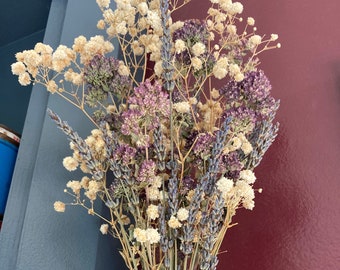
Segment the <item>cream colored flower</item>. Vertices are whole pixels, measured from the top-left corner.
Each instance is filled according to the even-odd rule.
[[[182,226],[181,222],[176,217],[172,215],[169,221],[168,222],[169,227],[174,229],[179,228]]]
[[[120,60],[119,65],[118,71],[119,75],[124,76],[129,76],[130,72],[129,68],[121,61]]]
[[[79,164],[77,160],[72,157],[68,156],[70,157],[65,157],[63,160],[63,165],[68,171],[72,171],[76,170]]]
[[[253,148],[250,142],[248,140],[247,142],[243,142],[241,148],[241,149],[244,153],[246,155],[250,154],[253,150]]]
[[[202,69],[203,65],[202,60],[197,57],[194,57],[191,59],[191,63],[195,71],[196,69],[196,71]]]
[[[58,90],[58,86],[54,80],[49,80],[51,81],[48,81],[46,85],[46,89],[51,93],[53,94],[54,93]]]
[[[260,43],[261,45],[262,37],[258,35],[254,35],[250,37],[248,41],[248,44],[251,48],[255,48],[254,47],[259,45]]]
[[[195,56],[199,56],[203,54],[205,52],[206,48],[204,44],[200,42],[197,42],[197,43],[193,45],[191,49],[194,55]]]
[[[278,39],[278,35],[276,34],[271,34],[271,36],[270,40],[272,41],[276,41]]]
[[[100,8],[108,8],[110,4],[110,0],[96,0],[97,3]]]
[[[82,186],[80,182],[75,180],[67,182],[66,186],[71,189],[73,193],[78,194],[79,194]]]
[[[231,190],[234,184],[233,180],[229,179],[225,177],[221,177],[216,183],[217,188],[223,195],[224,196]]]
[[[153,204],[150,204],[147,209],[146,212],[149,219],[154,220],[158,218],[159,216],[158,210],[158,206]]]
[[[160,240],[160,235],[157,230],[158,229],[151,228],[147,228],[149,229],[146,229],[147,240],[150,244],[154,244],[159,242]]]
[[[106,24],[104,20],[99,20],[97,23],[97,28],[101,30],[105,29]]]
[[[64,203],[60,201],[56,201],[54,204],[54,210],[58,212],[65,212],[65,205]]]
[[[189,211],[185,208],[180,208],[177,213],[177,217],[179,221],[184,221],[188,219],[189,215]]]
[[[184,51],[186,47],[185,42],[183,40],[179,39],[178,38],[175,42],[175,47],[176,53],[180,53]]]
[[[189,102],[185,101],[181,102],[178,102],[173,104],[173,109],[179,113],[189,113],[190,111],[190,107],[191,109]]]
[[[31,79],[29,74],[26,72],[22,73],[21,73],[18,78],[19,83],[24,86],[29,85],[31,83]]]
[[[144,230],[139,228],[135,228],[133,233],[134,239],[135,237],[138,242],[145,243],[147,240],[147,234],[146,230]]]
[[[247,20],[247,24],[251,26],[254,26],[255,25],[255,21],[253,17],[248,17]]]
[[[108,233],[109,225],[107,224],[102,224],[100,228],[100,232],[104,235]]]
[[[143,2],[141,3],[139,3],[137,7],[138,12],[142,15],[144,16],[146,15],[148,11],[148,7],[147,3]]]
[[[241,179],[245,181],[249,184],[253,184],[255,182],[256,178],[256,177],[253,171],[249,170],[242,170],[240,173],[240,179]]]
[[[13,63],[11,66],[11,70],[14,75],[18,75],[23,74],[26,70],[26,69],[25,65],[21,62],[15,62],[17,63]]]

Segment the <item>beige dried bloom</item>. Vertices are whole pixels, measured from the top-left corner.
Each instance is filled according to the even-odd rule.
[[[154,244],[159,242],[160,240],[160,235],[157,230],[158,229],[151,228],[149,228],[146,230],[147,240],[150,244]]]
[[[250,26],[254,26],[255,24],[255,19],[252,17],[248,17],[247,20],[247,24]]]
[[[221,177],[216,183],[217,189],[221,192],[223,197],[226,197],[227,193],[230,192],[233,187],[234,183],[233,180],[229,179],[225,177]]]
[[[106,24],[104,20],[99,20],[97,23],[97,28],[101,30],[105,29]]]
[[[162,61],[162,60],[158,61],[157,61],[154,66],[154,70],[156,75],[159,77],[161,77],[163,72]]]
[[[254,35],[250,37],[248,41],[248,44],[250,48],[254,48],[254,47],[259,45],[260,43],[261,45],[262,37],[258,35]]]
[[[196,71],[202,69],[203,65],[202,60],[197,57],[194,57],[191,59],[191,63],[195,71],[196,69]]]
[[[197,43],[193,45],[191,49],[194,55],[195,56],[199,56],[203,54],[205,52],[206,48],[204,44],[200,42],[197,42]]]
[[[104,235],[106,235],[108,233],[109,225],[107,224],[102,224],[100,227],[100,232]]]
[[[16,62],[11,65],[11,70],[14,75],[20,75],[26,72],[26,66],[21,62]]]
[[[158,218],[159,216],[158,210],[158,206],[153,204],[150,204],[147,209],[146,212],[149,219],[154,220]]]
[[[270,40],[272,41],[276,41],[278,39],[278,35],[276,34],[271,34],[271,36]]]
[[[46,89],[51,93],[53,94],[54,93],[58,90],[58,86],[54,80],[49,80],[51,81],[48,81],[46,85]]]
[[[184,221],[188,219],[189,215],[189,211],[185,208],[180,208],[177,213],[177,217],[179,221]]]
[[[82,187],[81,183],[78,181],[74,180],[72,181],[68,181],[66,185],[66,186],[72,190],[72,192],[76,194],[77,195],[79,194]]]
[[[63,160],[63,165],[68,171],[72,171],[76,170],[79,164],[77,160],[72,157],[68,156],[70,157],[65,157]]]
[[[65,212],[65,205],[64,203],[60,201],[56,201],[54,204],[54,210],[58,212]]]
[[[100,8],[108,8],[110,4],[110,0],[96,0],[96,2]]]
[[[73,50],[78,53],[82,53],[87,42],[87,39],[83,36],[81,35],[74,39],[74,43],[72,47]]]
[[[178,102],[173,104],[173,109],[177,111],[179,113],[190,113],[190,107],[191,109],[189,102],[185,101],[181,102]]]
[[[253,171],[249,170],[242,170],[240,173],[240,179],[241,179],[245,181],[249,184],[253,184],[255,182],[256,178],[256,177]]]
[[[174,48],[175,46],[176,53],[180,53],[184,51],[186,48],[185,42],[183,40],[179,39],[178,38],[175,42]]]
[[[149,200],[153,201],[158,200],[160,196],[160,192],[158,188],[152,187],[148,187],[150,188],[146,188],[146,195]]]
[[[169,227],[174,229],[179,228],[182,226],[181,222],[176,217],[172,215],[169,221],[168,222]]]
[[[86,176],[82,177],[82,178],[80,182],[81,186],[85,189],[88,189],[89,187],[90,178]]]
[[[147,235],[146,230],[141,229],[139,228],[135,228],[133,233],[134,239],[135,237],[138,242],[145,243],[147,240]]]
[[[147,15],[148,10],[148,6],[146,2],[141,2],[143,3],[139,3],[137,7],[138,12],[142,15],[144,16]]]
[[[241,149],[245,155],[246,155],[250,154],[253,150],[253,148],[250,142],[248,140],[247,142],[243,142],[241,148]]]
[[[221,79],[225,77],[227,75],[228,71],[227,72],[228,64],[228,58],[226,57],[220,57],[217,61],[213,69],[213,73],[216,78]]]
[[[129,68],[125,65],[123,61],[121,61],[120,60],[119,65],[118,71],[119,75],[123,76],[127,76],[131,73],[130,72]]]

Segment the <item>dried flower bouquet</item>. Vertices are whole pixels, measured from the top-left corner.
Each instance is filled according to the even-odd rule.
[[[68,171],[79,169],[85,174],[82,179],[67,182],[65,191],[73,197],[72,203],[54,202],[55,211],[64,212],[67,205],[78,205],[87,209],[88,213],[100,217],[103,221],[100,231],[104,234],[108,233],[120,240],[122,248],[120,253],[129,269],[216,269],[219,251],[226,232],[233,224],[232,219],[238,208],[253,209],[255,193],[254,184],[256,178],[253,171],[277,135],[278,124],[272,123],[279,104],[270,94],[271,85],[264,73],[257,68],[259,63],[258,56],[261,52],[280,47],[275,33],[268,37],[257,35],[254,18],[249,17],[244,23],[240,15],[244,9],[241,3],[228,0],[212,0],[205,20],[194,19],[173,22],[172,13],[186,4],[191,0],[116,0],[116,10],[110,9],[110,0],[96,0],[104,16],[97,24],[99,29],[106,30],[107,38],[99,35],[88,40],[83,36],[76,37],[72,48],[61,45],[54,51],[49,45],[38,43],[33,50],[27,50],[16,54],[17,63],[12,64],[12,72],[19,77],[20,84],[27,85],[32,82],[44,85],[50,93],[58,95],[84,112],[95,127],[89,136],[83,139],[53,112],[49,110],[50,116],[68,136],[73,154],[62,161]],[[101,199],[109,210],[110,216],[101,216],[93,206],[96,199]],[[110,39],[118,40],[122,56],[119,60],[109,56],[114,49]],[[213,86],[219,80],[223,81],[223,87]]]

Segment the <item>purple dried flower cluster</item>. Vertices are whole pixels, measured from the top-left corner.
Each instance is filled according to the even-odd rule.
[[[209,133],[202,133],[198,135],[197,138],[196,142],[193,148],[193,152],[197,155],[202,155],[200,156],[209,155],[211,151],[212,142],[213,143],[215,139],[215,137],[213,134]]]
[[[87,85],[86,99],[89,106],[94,107],[98,105],[98,102],[106,101],[109,93],[113,94],[118,98],[122,98],[128,91],[131,87],[131,82],[128,76],[124,76],[120,75],[118,71],[120,65],[118,60],[112,57],[106,57],[102,55],[96,55],[84,69],[84,78]]]
[[[225,86],[220,89],[220,93],[225,99],[226,104],[232,108],[226,114],[227,116],[231,115],[235,116],[239,115],[244,118],[244,113],[247,112],[251,118],[256,117],[256,121],[260,120],[267,119],[269,114],[275,110],[276,106],[276,102],[274,98],[270,96],[271,86],[270,82],[262,70],[258,70],[256,71],[252,71],[245,74],[245,78],[241,82],[237,82],[233,80],[229,81]],[[232,112],[232,110],[239,110],[236,112]],[[240,108],[242,108],[240,112]]]
[[[209,36],[209,33],[206,26],[205,22],[196,19],[192,19],[190,20],[186,20],[184,23],[183,27],[177,30],[173,33],[173,39],[174,41],[178,39],[180,39],[187,43],[187,45],[191,46],[198,42],[202,42],[203,44],[207,44]]]
[[[137,179],[139,182],[143,182],[152,183],[155,178],[156,174],[155,173],[156,169],[156,165],[154,161],[152,160],[144,160],[140,166]]]
[[[134,94],[128,99],[129,109],[122,113],[122,121],[123,123],[121,129],[122,134],[135,136],[137,138],[143,138],[142,146],[148,145],[149,141],[149,137],[148,133],[158,127],[162,119],[167,119],[170,114],[170,102],[168,94],[162,90],[161,85],[156,81],[153,85],[148,79],[145,82],[134,88]]]
[[[129,145],[127,144],[121,143],[113,153],[113,159],[122,162],[123,165],[128,166],[134,159],[136,155],[137,150]]]

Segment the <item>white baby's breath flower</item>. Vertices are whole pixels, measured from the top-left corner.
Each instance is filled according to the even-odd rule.
[[[179,113],[189,113],[190,111],[190,107],[191,109],[189,102],[185,101],[181,102],[178,102],[173,104],[173,109]]]
[[[149,219],[154,220],[158,218],[159,216],[158,210],[158,206],[153,204],[150,204],[147,209],[146,212]]]
[[[29,73],[25,72],[20,74],[19,75],[18,79],[19,83],[23,86],[26,86],[30,84],[31,83],[31,79]]]
[[[245,181],[249,184],[253,184],[255,182],[256,178],[256,177],[253,171],[249,170],[242,170],[240,173],[240,179],[241,179]]]
[[[195,71],[196,69],[196,71],[202,69],[203,65],[202,60],[197,57],[194,57],[191,59],[191,63]]]
[[[236,74],[240,73],[240,69],[239,65],[235,64],[231,64],[230,66],[229,64],[229,72],[231,76],[235,76]]]
[[[122,35],[126,35],[128,31],[128,30],[126,26],[126,22],[124,21],[121,22],[116,25],[116,30],[118,34]]]
[[[67,182],[66,186],[71,189],[73,193],[78,194],[79,194],[82,186],[80,182],[75,180]]]
[[[248,41],[249,46],[252,48],[260,44],[261,44],[262,39],[261,36],[257,35],[254,35],[250,37]]]
[[[163,73],[162,60],[158,61],[155,63],[154,69],[155,73],[158,77],[161,77],[162,73]]]
[[[248,140],[247,142],[243,142],[241,148],[241,149],[244,153],[246,155],[250,154],[253,150],[253,148],[250,142]]]
[[[64,203],[60,201],[56,201],[54,204],[54,210],[58,212],[65,212],[65,205]]]
[[[185,208],[180,208],[177,213],[177,217],[179,221],[183,221],[187,220],[189,215],[189,211]]]
[[[227,28],[227,32],[232,35],[235,35],[237,32],[237,27],[234,25],[228,25]]]
[[[76,170],[79,164],[77,160],[72,157],[68,156],[70,157],[65,157],[63,160],[63,165],[68,171],[72,171]]]
[[[108,8],[110,4],[110,0],[96,0],[97,3],[99,7],[104,8]]]
[[[139,13],[144,16],[145,15],[147,14],[148,10],[148,6],[146,2],[141,2],[143,3],[139,3],[137,7]]]
[[[168,222],[169,227],[174,229],[179,228],[182,226],[181,222],[176,217],[172,215],[169,221]]]
[[[147,228],[149,229],[146,229],[147,240],[150,244],[154,244],[159,242],[160,240],[160,235],[157,230],[158,229],[151,228]]]
[[[11,70],[14,75],[18,75],[23,74],[26,70],[26,69],[25,65],[21,62],[15,62],[17,63],[13,63],[11,66]]]
[[[48,81],[46,85],[46,89],[51,93],[53,94],[54,93],[58,90],[58,86],[54,80],[49,80],[51,81]]]
[[[223,195],[224,196],[231,190],[234,184],[233,180],[229,179],[225,177],[221,177],[216,183],[217,188]]]
[[[122,61],[120,61],[118,71],[119,75],[123,76],[127,76],[131,73],[130,72],[129,68],[125,65],[124,64]]]
[[[184,51],[186,47],[185,42],[183,40],[179,39],[178,38],[175,42],[175,47],[176,53],[180,53]]]
[[[250,17],[248,17],[247,20],[247,24],[251,26],[254,26],[255,22],[254,18]]]
[[[145,243],[147,240],[147,234],[146,230],[141,229],[139,228],[135,228],[133,233],[134,239],[135,237],[137,241],[141,243]]]
[[[278,35],[276,34],[271,34],[271,36],[270,40],[272,41],[276,41],[278,39]]]
[[[199,42],[195,44],[194,44],[191,49],[192,49],[192,51],[194,55],[195,56],[199,56],[205,52],[206,48],[204,44],[200,42]]]
[[[221,57],[220,60],[219,58],[213,68],[213,72],[214,76],[218,79],[222,79],[227,75],[228,71],[227,72],[228,64],[228,59],[225,57]]]
[[[102,224],[100,228],[100,232],[104,235],[108,233],[109,225],[107,224]]]
[[[244,80],[244,74],[240,72],[238,73],[234,76],[234,78],[236,82],[240,82]]]

